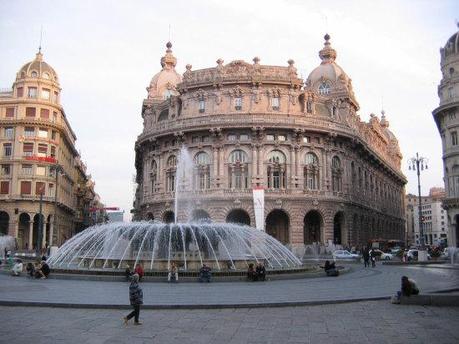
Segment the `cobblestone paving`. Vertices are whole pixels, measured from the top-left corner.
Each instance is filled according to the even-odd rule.
[[[297,343],[356,343],[387,344],[432,343],[439,344],[448,343],[455,344],[459,343],[459,308],[441,308],[417,306],[391,305],[388,301],[369,301],[343,304],[277,308],[202,310],[150,310],[141,312],[142,326],[135,326],[131,323],[126,328],[121,320],[127,311],[119,310],[100,310],[23,307],[0,307],[0,342],[21,344],[38,343],[79,343],[95,344],[100,343],[162,343],[166,344],[203,343],[255,344],[270,343],[292,344]]]
[[[379,265],[375,268],[364,269],[360,266],[352,265],[354,271],[335,278],[327,277],[250,283],[246,282],[223,282],[206,284],[190,283],[169,284],[165,283],[142,283],[144,294],[144,304],[149,305],[221,305],[298,302],[315,302],[392,296],[400,287],[400,279],[403,274],[416,280],[422,292],[459,287],[459,270],[412,266],[389,266]],[[122,282],[89,281],[79,280],[35,280],[22,277],[13,277],[1,274],[0,279],[0,300],[9,301],[24,301],[112,305],[126,305],[128,301],[128,283]]]

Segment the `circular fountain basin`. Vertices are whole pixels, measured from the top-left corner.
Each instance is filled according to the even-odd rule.
[[[113,223],[90,227],[70,239],[47,260],[54,271],[92,271],[92,274],[119,273],[128,267],[132,268],[139,263],[149,275],[166,272],[174,261],[181,273],[196,273],[204,263],[215,273],[226,273],[246,271],[249,265],[262,262],[268,271],[288,271],[303,270],[301,261],[287,248],[278,241],[264,232],[251,227],[225,223],[184,223],[170,224],[147,222],[135,222],[131,223]]]

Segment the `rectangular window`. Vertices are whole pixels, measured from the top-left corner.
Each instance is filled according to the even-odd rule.
[[[48,149],[48,145],[46,144],[38,144],[38,156],[41,157],[46,157],[47,155]]]
[[[452,132],[451,133],[451,144],[454,146],[458,144],[458,140],[457,133],[456,131]]]
[[[5,127],[4,130],[4,134],[5,138],[9,139],[13,139],[14,135],[14,131],[13,127]]]
[[[0,194],[4,195],[8,195],[10,192],[10,182],[5,181],[1,181],[3,182],[0,182]]]
[[[2,165],[1,166],[1,175],[6,176],[10,175],[11,170],[10,165],[4,164]]]
[[[309,143],[310,141],[310,137],[305,136],[304,138],[303,136],[303,143]]]
[[[35,131],[34,127],[25,127],[24,130],[24,137],[29,138],[34,137],[35,135]]]
[[[31,156],[33,155],[34,145],[33,143],[23,143],[23,152],[25,156]]]
[[[22,174],[27,175],[32,175],[32,165],[28,164],[23,164],[22,167]]]
[[[43,119],[49,119],[49,117],[50,111],[47,109],[40,109],[40,118]]]
[[[200,113],[204,113],[205,111],[205,101],[203,100],[199,100],[199,111]]]
[[[27,107],[26,110],[26,117],[31,117],[35,118],[36,114],[36,108],[31,107]]]
[[[202,136],[202,142],[209,142],[210,141],[210,137],[208,136]]]
[[[51,146],[50,151],[50,156],[54,158],[56,157],[56,148],[53,146]]]
[[[17,97],[23,97],[23,92],[24,94],[23,90],[23,87],[18,87],[17,90]]]
[[[51,134],[51,138],[52,140],[56,140],[56,131],[52,130]]]
[[[28,87],[28,97],[31,98],[37,98],[37,88],[35,87]]]
[[[38,137],[43,138],[48,138],[48,130],[45,128],[39,128],[38,135]]]
[[[274,135],[269,134],[267,135],[266,136],[266,140],[269,141],[274,141],[275,138]]]
[[[240,137],[240,141],[248,141],[249,139],[249,135],[245,134],[241,134]]]
[[[279,97],[273,97],[272,99],[271,97],[271,101],[272,109],[275,110],[279,110],[280,106],[280,101]]]
[[[55,185],[51,183],[49,184],[48,185],[48,194],[47,192],[48,197],[54,197],[55,195],[54,186]]]
[[[277,141],[286,141],[286,136],[284,135],[278,135],[277,139],[279,140]]]
[[[200,141],[200,137],[198,136],[193,136],[192,139],[192,143],[198,143]]]
[[[228,137],[228,141],[235,141],[237,140],[237,136],[234,134],[229,134]]]
[[[14,118],[15,112],[15,108],[13,107],[8,107],[10,108],[6,108],[6,117],[9,118]]]
[[[46,100],[50,100],[50,90],[48,89],[42,89],[41,94],[41,98]]]
[[[7,181],[1,181],[0,184],[0,194],[5,195],[5,194],[9,194],[9,182]]]
[[[3,146],[3,156],[6,157],[10,157],[12,154],[12,144],[10,143],[4,143]]]
[[[36,182],[35,194],[37,195],[44,194],[45,192],[45,183],[43,182]]]
[[[43,176],[47,175],[46,174],[46,167],[44,166],[37,166],[36,169],[36,175]]]
[[[21,195],[30,195],[31,193],[31,182],[29,181],[21,181],[21,189],[20,191]]]
[[[58,102],[58,96],[59,96],[58,92],[55,91],[54,94],[54,100],[57,104]]]
[[[241,110],[242,108],[242,97],[236,97],[235,100],[234,105],[235,103],[235,109],[237,110]]]
[[[52,118],[53,123],[57,123],[57,112],[53,112],[53,120]]]

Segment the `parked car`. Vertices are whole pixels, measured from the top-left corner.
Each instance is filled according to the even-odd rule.
[[[377,249],[373,249],[373,250],[376,254],[376,257],[379,257],[379,259],[384,260],[390,260],[395,257],[394,256],[392,253],[387,253]]]
[[[415,249],[410,249],[409,251],[408,249],[407,255],[408,261],[415,260],[419,259],[418,258],[418,254],[419,250]],[[427,254],[427,259],[430,260],[431,258],[430,254],[428,252]]]
[[[356,259],[360,258],[360,255],[351,253],[349,251],[345,250],[337,250],[332,253],[333,259]]]

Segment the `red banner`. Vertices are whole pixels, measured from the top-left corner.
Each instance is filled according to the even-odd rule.
[[[54,157],[50,157],[48,156],[44,157],[34,156],[26,156],[25,159],[28,160],[38,161],[43,162],[56,163],[57,161]]]

